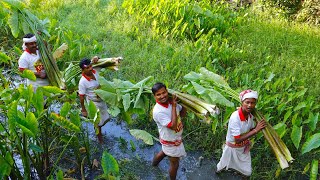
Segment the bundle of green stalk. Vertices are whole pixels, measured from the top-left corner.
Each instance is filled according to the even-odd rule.
[[[196,91],[203,92],[205,88],[210,89],[210,93],[213,93],[215,97],[219,97],[223,96],[223,94],[236,101],[241,104],[239,97],[239,93],[230,88],[226,81],[221,76],[210,71],[204,68],[200,68],[200,73],[190,72],[192,73],[187,74],[184,78],[190,81]],[[281,139],[277,133],[270,124],[266,120],[267,126],[262,131],[263,134],[273,151],[282,169],[289,167],[289,161],[290,163],[295,159],[293,159],[289,150]],[[262,121],[260,120],[265,119],[262,114],[255,109],[252,113],[257,121]]]
[[[61,88],[65,87],[62,77],[62,75],[58,68],[57,64],[53,57],[50,49],[45,43],[43,39],[39,33],[44,34],[50,36],[48,32],[46,31],[45,27],[48,21],[44,20],[40,20],[26,8],[25,4],[21,1],[17,1],[3,0],[2,3],[10,10],[12,15],[9,18],[9,22],[12,32],[15,37],[17,36],[20,30],[19,28],[23,29],[24,32],[33,32],[36,36],[37,40],[37,44],[39,49],[41,61],[43,64],[50,84],[57,87]]]
[[[70,63],[68,67],[65,69],[64,74],[65,84],[66,82],[67,87],[70,87],[71,84],[76,85],[78,79],[76,79],[80,76],[81,72],[81,69],[78,64],[79,63],[75,64]],[[112,58],[103,58],[98,60],[98,62],[92,65],[95,68],[105,68],[116,71],[120,68],[119,67],[120,61],[124,58],[120,57],[114,57]]]
[[[173,90],[169,89],[169,94],[172,96],[174,94],[176,95],[179,101],[180,106],[181,105],[190,111],[191,111],[197,116],[201,119],[205,121],[206,123],[210,123],[211,122],[211,118],[210,115],[213,116],[215,116],[219,114],[219,110],[217,106],[215,105],[209,104],[201,99],[198,98],[189,94],[185,93],[178,92]]]

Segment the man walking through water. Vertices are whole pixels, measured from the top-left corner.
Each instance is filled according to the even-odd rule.
[[[170,163],[169,171],[169,175],[171,180],[175,180],[177,175],[177,169],[178,171],[180,157],[187,156],[182,142],[182,138],[183,126],[181,121],[181,117],[185,117],[187,111],[182,106],[177,103],[177,98],[174,94],[172,98],[169,98],[168,93],[166,86],[162,83],[156,83],[152,88],[153,94],[156,100],[156,104],[153,109],[153,118],[157,125],[159,133],[160,138],[160,142],[162,145],[162,150],[157,154],[155,156],[152,163],[153,166],[157,166],[164,157],[168,156]]]
[[[37,46],[37,40],[35,35],[30,33],[26,34],[23,38],[23,43],[22,47],[24,51],[20,57],[18,62],[19,66],[19,71],[22,72],[26,69],[33,71],[37,79],[34,81],[27,79],[27,85],[32,85],[34,90],[35,90],[40,86],[45,86],[49,85],[49,84],[43,64],[41,63],[40,56]]]
[[[226,138],[226,143],[223,149],[223,153],[219,163],[217,165],[217,173],[218,173],[225,169],[232,169],[237,171],[246,176],[250,176],[252,172],[251,162],[250,147],[250,142],[249,138],[255,135],[264,128],[267,126],[265,120],[259,121],[255,127],[254,125],[253,116],[251,113],[255,108],[258,98],[258,93],[249,89],[241,92],[239,96],[241,102],[241,106],[237,111],[233,112],[229,120],[227,133]]]
[[[88,114],[84,104],[85,100],[86,97],[89,102],[91,100],[99,110],[100,112],[100,118],[101,118],[97,128],[98,128],[98,133],[97,135],[99,143],[103,143],[101,128],[103,126],[107,123],[110,117],[109,113],[107,112],[108,108],[107,104],[94,92],[95,89],[99,89],[100,85],[98,81],[98,72],[92,68],[92,63],[97,63],[97,62],[99,58],[96,56],[91,59],[86,58],[82,59],[79,65],[82,70],[82,76],[79,82],[79,95],[81,107],[82,116],[87,117]]]

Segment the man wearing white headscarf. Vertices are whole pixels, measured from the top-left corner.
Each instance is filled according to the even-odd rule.
[[[35,91],[37,87],[49,85],[49,83],[45,72],[44,67],[40,60],[40,57],[39,52],[37,48],[37,40],[35,35],[30,33],[26,34],[23,38],[23,43],[22,47],[24,51],[20,57],[18,62],[19,66],[19,71],[22,72],[26,69],[33,71],[36,77],[37,77],[36,81],[32,81],[28,79],[27,80],[27,85],[33,84],[32,85]]]
[[[226,143],[223,148],[223,152],[219,162],[217,165],[217,173],[218,173],[225,169],[233,169],[246,176],[250,176],[252,172],[251,162],[250,147],[250,142],[249,138],[253,136],[267,126],[264,120],[259,121],[256,126],[254,125],[253,116],[251,113],[254,109],[256,105],[258,97],[258,92],[248,89],[241,92],[239,96],[241,103],[241,107],[239,107],[237,111],[233,112],[229,120],[227,133],[226,138]]]

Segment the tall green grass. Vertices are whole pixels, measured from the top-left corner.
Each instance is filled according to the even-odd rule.
[[[232,40],[233,44],[244,52],[243,60],[244,60],[250,63],[254,66],[258,66],[260,64],[269,63],[270,69],[279,77],[288,77],[292,76],[297,79],[302,81],[309,90],[309,94],[319,98],[320,91],[319,88],[320,83],[317,79],[320,75],[320,32],[319,28],[306,25],[307,24],[300,24],[279,19],[274,19],[262,18],[259,16],[252,16],[248,19],[247,23],[240,27],[236,33],[237,35]]]

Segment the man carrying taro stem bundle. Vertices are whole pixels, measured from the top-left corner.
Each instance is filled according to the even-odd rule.
[[[20,57],[18,62],[19,66],[19,71],[22,72],[26,69],[33,71],[36,77],[36,81],[34,81],[27,79],[27,85],[33,84],[32,85],[35,91],[39,86],[45,86],[49,85],[49,80],[48,82],[47,76],[45,72],[44,67],[40,60],[40,55],[37,46],[37,40],[35,35],[31,33],[28,34],[26,34],[23,38],[23,43],[22,47],[24,51]]]
[[[79,95],[82,115],[87,118],[87,111],[85,107],[85,97],[87,101],[87,102],[92,101],[99,110],[100,112],[100,116],[101,118],[97,128],[98,128],[98,133],[97,135],[99,143],[103,143],[101,128],[103,126],[107,123],[110,117],[109,113],[107,112],[108,108],[107,104],[94,92],[94,90],[100,88],[100,85],[98,81],[98,72],[92,68],[92,63],[97,63],[97,62],[99,58],[96,56],[91,59],[85,58],[81,60],[79,65],[82,70],[82,76],[79,82]]]
[[[226,138],[226,143],[223,149],[222,158],[221,156],[220,161],[217,165],[217,173],[220,173],[222,170],[230,168],[239,172],[247,177],[251,175],[252,171],[251,163],[250,146],[250,142],[249,138],[255,135],[267,126],[265,120],[259,121],[255,127],[254,125],[253,116],[251,113],[254,109],[256,105],[258,98],[258,93],[249,89],[241,92],[239,96],[241,103],[241,107],[239,107],[237,111],[233,112],[229,120],[227,133]]]
[[[156,104],[153,109],[153,118],[157,125],[159,133],[160,138],[160,142],[162,145],[162,150],[157,154],[155,156],[152,163],[153,166],[157,166],[164,157],[168,156],[170,161],[169,174],[171,180],[175,180],[176,178],[180,157],[187,156],[182,141],[182,136],[183,126],[180,117],[186,117],[186,110],[182,106],[177,103],[177,98],[174,94],[172,98],[169,98],[167,89],[165,85],[161,83],[157,83],[152,87],[152,91],[156,100]]]

